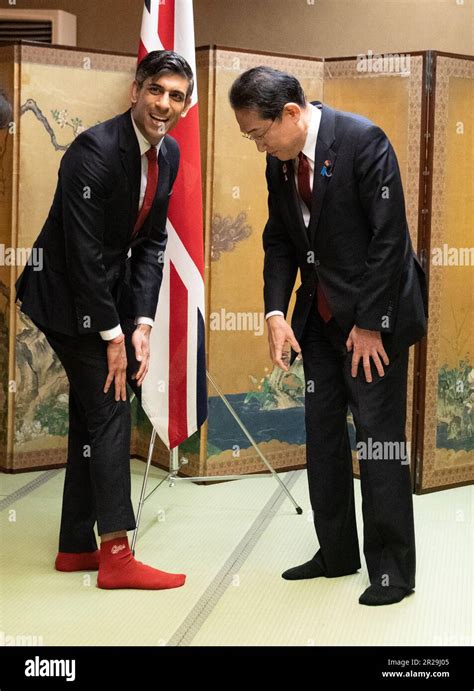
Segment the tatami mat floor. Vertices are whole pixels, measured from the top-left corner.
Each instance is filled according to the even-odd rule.
[[[415,497],[418,560],[416,593],[398,605],[377,608],[363,607],[356,601],[368,583],[365,565],[358,574],[338,579],[288,582],[280,578],[282,570],[310,558],[317,547],[310,515],[305,471],[287,473],[281,476],[305,511],[299,516],[272,478],[235,481],[205,486],[178,482],[172,489],[165,484],[145,503],[137,552],[138,559],[165,570],[187,573],[185,587],[168,591],[103,591],[96,587],[96,573],[59,573],[52,568],[56,551],[64,470],[17,475],[0,474],[1,577],[0,582],[0,634],[46,645],[306,645],[471,645],[473,641],[473,488],[467,487]],[[133,499],[137,502],[145,464],[132,460]],[[360,489],[356,480],[359,532],[361,536]],[[150,488],[164,473],[152,468]]]

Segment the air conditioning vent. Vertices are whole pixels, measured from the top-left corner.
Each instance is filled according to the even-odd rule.
[[[37,41],[52,44],[52,21],[16,20],[10,20],[0,19],[0,42],[10,42],[19,40]]]
[[[0,8],[0,44],[16,42],[20,40],[38,42],[46,44],[76,46],[76,16],[61,10],[30,10],[8,9]]]

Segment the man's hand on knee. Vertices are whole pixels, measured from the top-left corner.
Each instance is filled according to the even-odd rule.
[[[107,342],[108,375],[104,387],[104,393],[107,393],[113,381],[115,382],[115,401],[126,400],[126,379],[127,359],[125,347],[125,336],[122,334]]]

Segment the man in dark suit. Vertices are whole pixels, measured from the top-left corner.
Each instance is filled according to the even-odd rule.
[[[184,574],[168,574],[135,561],[129,547],[126,533],[136,527],[130,495],[130,404],[126,387],[127,379],[140,400],[141,385],[147,373],[149,358],[149,334],[153,324],[162,278],[168,204],[179,165],[179,146],[168,134],[190,107],[194,74],[184,58],[168,50],[149,53],[138,66],[131,93],[131,109],[80,134],[63,155],[53,205],[34,247],[42,254],[43,269],[35,272],[28,264],[15,285],[22,309],[43,332],[65,368],[70,383],[68,452],[58,553],[55,566],[59,571],[98,570],[98,586],[104,588],[164,589],[184,585]],[[102,549],[97,550],[94,528],[96,521]]]
[[[254,141],[259,151],[266,152],[269,217],[263,235],[264,252],[264,298],[271,356],[274,364],[288,371],[287,346],[303,359],[306,383],[305,400],[308,482],[319,548],[312,560],[286,571],[282,576],[288,580],[349,575],[361,568],[354,505],[351,453],[346,418],[349,405],[355,424],[360,464],[364,527],[364,550],[371,584],[358,600],[365,605],[395,604],[412,592],[415,584],[415,544],[410,472],[405,433],[408,348],[426,333],[427,301],[425,274],[413,251],[407,225],[400,173],[392,146],[383,131],[363,116],[337,111],[324,104],[307,102],[299,82],[292,76],[263,66],[246,71],[233,84],[229,98],[242,133]],[[290,327],[285,318],[298,269],[302,278]]]

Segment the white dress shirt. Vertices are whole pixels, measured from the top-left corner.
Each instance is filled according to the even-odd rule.
[[[310,121],[306,138],[302,151],[308,160],[310,176],[310,183],[311,189],[313,188],[315,156],[316,143],[321,119],[321,110],[312,104],[309,104],[310,109]],[[308,228],[310,217],[310,210],[303,201],[300,195],[298,195],[304,223]],[[298,189],[298,166],[299,160],[297,156],[293,162],[294,166],[294,170],[296,189]],[[276,315],[284,316],[284,313],[279,310],[275,310],[268,312],[265,316],[265,320],[271,316]]]
[[[140,189],[138,210],[140,210],[144,200],[147,182],[148,168],[148,159],[146,154],[152,146],[139,130],[131,113],[131,120],[139,145],[141,157],[141,172]],[[99,332],[103,340],[110,340],[122,334],[122,330],[120,324],[110,329]],[[152,327],[154,324],[154,320],[147,317],[135,317],[135,324],[147,324]],[[157,157],[163,140],[161,139],[157,146]]]

